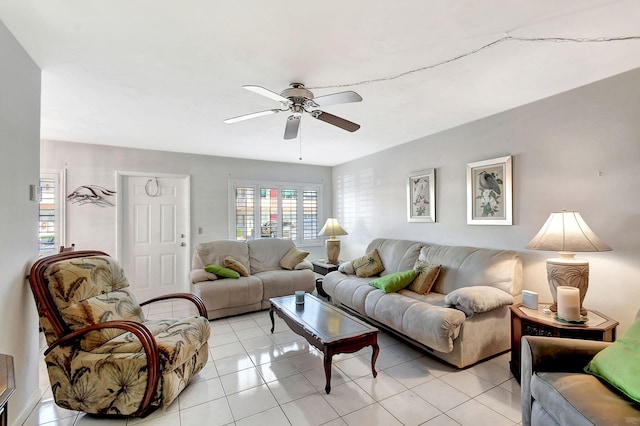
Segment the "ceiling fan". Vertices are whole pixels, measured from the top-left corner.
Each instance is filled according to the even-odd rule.
[[[312,117],[351,132],[358,130],[360,125],[337,116],[315,108],[342,103],[361,102],[363,97],[352,91],[346,91],[317,97],[301,83],[293,83],[279,94],[257,85],[244,85],[243,88],[272,99],[280,103],[281,107],[239,116],[223,120],[228,124],[263,116],[274,114],[285,111],[290,111],[291,113],[287,120],[283,139],[296,139],[302,115],[305,111]]]

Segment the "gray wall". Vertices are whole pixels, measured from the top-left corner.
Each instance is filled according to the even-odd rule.
[[[37,185],[39,174],[40,88],[40,70],[0,21],[0,56],[2,63],[0,67],[0,167],[2,203],[0,203],[0,269],[2,276],[0,283],[0,353],[12,355],[15,363],[16,391],[9,403],[9,424],[22,424],[39,397],[37,366],[39,362],[37,315],[34,300],[25,279],[31,264],[37,257],[38,247],[37,232],[38,214],[37,203],[29,200],[29,185]]]
[[[149,173],[150,177],[161,173],[191,176],[191,248],[202,242],[229,238],[228,189],[229,179],[249,179],[322,184],[325,210],[321,214],[327,217],[331,211],[331,168],[325,167],[238,159],[168,152],[111,147],[107,146],[44,140],[41,146],[41,168],[49,170],[66,169],[66,194],[81,185],[96,184],[112,190],[116,190],[116,171]],[[66,203],[66,244],[75,243],[77,249],[99,249],[111,254],[116,253],[116,208]],[[324,248],[320,246],[307,248],[311,252],[310,259],[323,257]],[[203,234],[197,234],[198,227],[203,227]]]
[[[640,157],[640,70],[636,70],[583,87],[335,167],[333,172],[334,194],[334,211],[350,234],[343,237],[341,258],[348,259],[363,255],[367,242],[376,237],[409,239],[441,244],[477,246],[517,250],[523,258],[525,267],[525,288],[539,292],[541,301],[550,301],[551,297],[546,279],[545,258],[556,257],[554,252],[529,251],[524,248],[553,211],[577,210],[599,237],[614,249],[610,252],[578,254],[590,262],[590,286],[585,302],[586,307],[609,315],[621,322],[620,332],[628,327],[640,305]],[[483,226],[466,224],[466,163],[513,155],[513,226]],[[406,179],[410,172],[428,168],[436,168],[437,223],[407,223]]]

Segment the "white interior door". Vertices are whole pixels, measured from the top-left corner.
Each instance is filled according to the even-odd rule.
[[[171,293],[188,291],[187,270],[189,247],[188,229],[189,193],[188,177],[156,177],[123,175],[121,187],[122,194],[121,225],[121,244],[122,252],[119,257],[134,293],[140,302],[150,298]]]

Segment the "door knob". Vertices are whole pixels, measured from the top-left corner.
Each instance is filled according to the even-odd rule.
[[[181,242],[180,245],[182,247],[186,246],[186,243],[185,242]]]

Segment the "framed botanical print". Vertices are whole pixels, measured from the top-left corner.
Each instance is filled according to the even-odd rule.
[[[408,222],[436,222],[435,175],[435,169],[427,169],[418,172],[414,172],[409,175],[407,185]]]
[[[512,225],[512,156],[506,156],[467,164],[467,223],[475,225]]]

